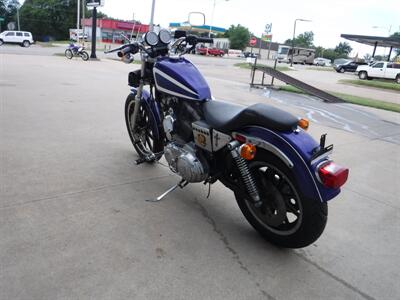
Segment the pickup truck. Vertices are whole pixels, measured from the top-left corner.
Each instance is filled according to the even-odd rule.
[[[197,53],[201,55],[209,55],[218,56],[222,56],[226,53],[223,50],[215,48],[210,48],[202,47],[197,49]]]
[[[376,62],[371,65],[363,65],[358,67],[356,71],[358,74],[359,78],[363,80],[368,79],[378,78],[391,79],[395,80],[396,82],[400,84],[400,63],[390,62],[384,62]]]

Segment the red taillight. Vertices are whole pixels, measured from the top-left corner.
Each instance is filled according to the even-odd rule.
[[[347,181],[349,170],[336,164],[333,162],[329,162],[325,164],[324,164],[319,168],[318,173],[321,181],[324,186],[331,188],[338,188],[342,186]]]

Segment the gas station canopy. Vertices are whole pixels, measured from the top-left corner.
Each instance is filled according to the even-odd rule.
[[[388,60],[390,59],[390,55],[392,51],[393,48],[399,48],[400,50],[400,37],[389,37],[371,36],[357,35],[345,34],[341,34],[341,37],[346,39],[349,40],[368,45],[373,46],[374,48],[372,57],[374,57],[376,50],[377,47],[389,47],[390,51],[388,56]]]
[[[341,37],[353,41],[368,45],[373,46],[387,47],[400,48],[400,37],[387,37],[371,36],[355,35],[345,34],[341,34]]]

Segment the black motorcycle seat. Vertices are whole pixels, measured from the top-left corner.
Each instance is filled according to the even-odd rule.
[[[278,131],[290,131],[296,129],[298,121],[296,117],[289,113],[268,105],[259,103],[246,107],[220,101],[212,100],[204,103],[203,106],[203,111],[206,122],[214,128],[224,132],[228,132],[239,129],[243,127],[252,125],[255,126],[259,126]]]

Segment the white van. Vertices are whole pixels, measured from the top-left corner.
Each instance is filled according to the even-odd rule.
[[[5,43],[10,43],[19,44],[24,47],[28,47],[32,44],[34,43],[31,32],[21,31],[5,31],[1,33],[0,34],[0,45],[4,44]]]

